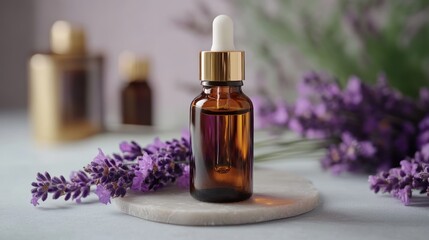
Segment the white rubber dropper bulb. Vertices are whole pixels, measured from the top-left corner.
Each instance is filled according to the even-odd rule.
[[[233,22],[229,16],[225,15],[219,15],[213,20],[213,24],[212,29],[213,27],[212,36],[212,44],[211,51],[234,51],[235,49],[234,45],[233,32]]]

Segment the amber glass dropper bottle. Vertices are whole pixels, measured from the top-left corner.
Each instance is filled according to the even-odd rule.
[[[253,189],[253,108],[251,100],[242,92],[242,88],[244,77],[244,52],[235,50],[233,40],[233,22],[227,15],[220,15],[213,20],[213,43],[211,51],[201,51],[200,56],[200,78],[203,88],[201,94],[192,101],[190,109],[190,125],[192,152],[191,167],[191,181],[190,192],[192,196],[198,200],[208,202],[233,202],[245,200],[251,197]]]
[[[121,93],[122,103],[122,124],[143,125],[152,125],[152,92],[148,82],[149,65],[147,60],[139,58],[135,55],[129,52],[123,52],[120,57],[120,68],[123,75],[127,82],[124,86]]]

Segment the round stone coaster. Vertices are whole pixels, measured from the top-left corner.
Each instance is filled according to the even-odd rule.
[[[254,174],[254,195],[248,200],[235,203],[207,203],[198,201],[192,198],[188,191],[174,187],[165,188],[156,192],[144,193],[133,192],[128,193],[126,197],[114,199],[116,204],[120,210],[130,215],[152,221],[172,224],[185,225],[228,225],[254,223],[291,217],[305,213],[312,210],[318,205],[319,199],[319,194],[311,182],[305,178],[290,174],[286,172],[264,169],[255,169]]]

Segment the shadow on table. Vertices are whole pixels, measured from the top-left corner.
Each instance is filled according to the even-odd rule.
[[[428,207],[429,205],[429,197],[425,196],[413,196],[411,199],[410,204],[406,207]]]
[[[81,205],[85,205],[102,204],[97,200],[99,199],[86,199],[79,203],[74,202],[60,203],[51,204],[47,203],[42,203],[46,205],[36,207],[36,209],[43,211],[59,210],[72,209],[79,207],[83,206]]]

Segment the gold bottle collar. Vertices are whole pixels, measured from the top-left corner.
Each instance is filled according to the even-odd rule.
[[[119,58],[119,68],[121,73],[127,81],[145,81],[148,79],[149,71],[149,67],[150,67],[148,59],[139,57],[135,54],[127,51],[122,53]]]
[[[205,81],[241,81],[245,79],[245,51],[223,51],[219,52],[215,51],[200,51],[200,80]]]

